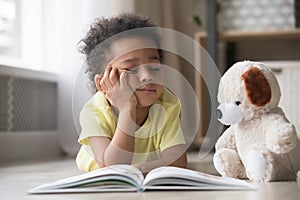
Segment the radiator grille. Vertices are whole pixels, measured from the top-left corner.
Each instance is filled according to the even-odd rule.
[[[0,77],[0,131],[8,130],[8,98],[8,82],[9,78],[7,77]]]
[[[49,129],[56,129],[57,101],[57,84],[53,82],[18,78],[12,77],[0,76],[0,131],[27,131]]]

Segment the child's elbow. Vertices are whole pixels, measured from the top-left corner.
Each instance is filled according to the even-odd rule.
[[[182,168],[186,168],[187,166],[187,157],[186,153],[183,153],[177,160],[172,163],[171,164],[170,166],[178,167]]]

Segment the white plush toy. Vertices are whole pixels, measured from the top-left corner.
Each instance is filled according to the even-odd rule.
[[[248,178],[253,181],[258,181],[263,182],[285,180],[296,180],[296,176],[297,172],[300,168],[300,143],[294,126],[286,118],[284,112],[278,106],[281,94],[279,85],[275,76],[271,69],[261,63],[256,62],[244,61],[235,64],[222,76],[219,87],[218,96],[218,100],[220,104],[218,108],[218,117],[221,122],[226,125],[231,125],[224,132],[218,140],[215,146],[216,150],[213,161],[216,169],[223,176],[245,179]]]

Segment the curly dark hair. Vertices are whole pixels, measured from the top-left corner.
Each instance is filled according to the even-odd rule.
[[[107,18],[98,18],[91,24],[89,29],[85,38],[80,41],[79,51],[85,55],[86,62],[85,63],[85,70],[88,76],[89,81],[92,92],[96,92],[96,89],[94,81],[94,77],[96,74],[100,74],[104,72],[106,65],[111,58],[109,56],[113,42],[107,42],[108,39],[120,33],[131,30],[136,29],[150,27],[156,27],[155,23],[154,23],[148,18],[133,14],[125,13],[119,15],[115,17]],[[139,35],[140,36],[149,38],[153,40],[156,44],[161,61],[162,63],[163,57],[162,50],[159,49],[160,45],[160,37],[157,31],[146,31],[142,31],[134,32],[135,36]],[[122,35],[117,40],[113,40],[114,43],[119,39],[126,37],[132,37],[133,35],[131,34],[126,36]]]

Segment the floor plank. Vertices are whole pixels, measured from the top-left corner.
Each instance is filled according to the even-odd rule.
[[[117,199],[143,199],[147,200],[158,199],[162,200],[167,199],[178,200],[195,199],[224,200],[228,199],[233,200],[247,199],[264,200],[290,200],[299,199],[300,193],[300,183],[296,182],[283,182],[261,183],[255,183],[259,190],[253,191],[189,191],[173,192],[169,191],[136,193],[112,193],[68,194],[36,195],[28,195],[27,190],[44,183],[75,175],[80,173],[75,164],[74,159],[66,158],[68,159],[62,159],[46,161],[24,162],[7,163],[0,166],[0,188],[1,194],[0,199],[3,200],[19,199],[40,200],[74,200],[78,199],[82,200],[87,199],[93,200],[106,199],[112,200]],[[211,162],[211,157],[207,157],[206,160],[199,160],[196,154],[188,157],[190,167],[194,169],[200,169],[203,171],[215,173],[214,169]]]

